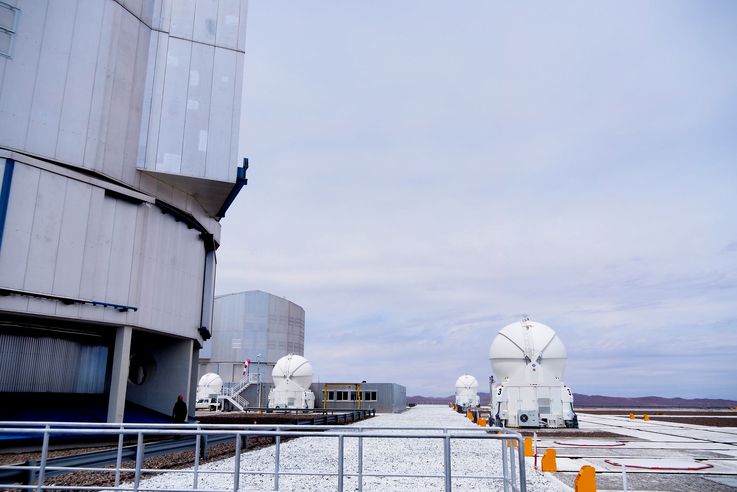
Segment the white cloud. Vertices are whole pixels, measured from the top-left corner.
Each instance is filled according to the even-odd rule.
[[[223,222],[223,244],[219,252],[218,292],[261,289],[289,298],[307,309],[306,352],[322,379],[379,379],[404,383],[410,393],[449,394],[459,373],[468,371],[484,382],[489,373],[488,346],[498,329],[526,313],[556,329],[569,349],[568,379],[576,392],[732,396],[737,372],[724,365],[726,353],[735,349],[737,257],[732,251],[737,237],[737,141],[737,41],[736,27],[723,21],[728,3],[696,8],[692,4],[582,3],[565,7],[478,2],[451,9],[439,2],[326,3],[321,7],[250,2],[242,149],[251,159],[248,184]],[[623,383],[621,379],[639,373],[637,385]]]

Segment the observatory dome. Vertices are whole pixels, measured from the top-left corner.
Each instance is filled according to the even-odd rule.
[[[523,320],[508,325],[501,329],[492,342],[489,352],[493,373],[500,380],[504,380],[522,372],[529,364],[533,370],[544,367],[546,376],[553,378],[562,378],[564,372],[567,355],[564,345],[553,329],[542,323],[527,320]]]
[[[457,392],[463,390],[469,390],[475,392],[478,390],[479,384],[475,377],[468,374],[464,374],[458,378],[455,384],[456,390]]]
[[[223,380],[218,374],[214,373],[205,373],[199,380],[197,387],[197,394],[205,396],[212,394],[220,394],[223,384]]]
[[[314,372],[312,367],[308,360],[301,356],[293,354],[288,354],[277,361],[272,372],[273,381],[276,387],[283,382],[290,380],[306,390],[311,385]]]

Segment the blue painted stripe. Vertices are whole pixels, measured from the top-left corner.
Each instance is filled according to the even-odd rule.
[[[11,185],[15,161],[12,159],[6,159],[3,177],[2,186],[0,190],[0,250],[2,247],[2,243],[7,213],[9,202]]]

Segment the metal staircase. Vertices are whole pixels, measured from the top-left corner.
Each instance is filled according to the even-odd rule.
[[[240,411],[244,411],[250,404],[241,394],[252,384],[257,383],[258,375],[249,374],[236,384],[230,387],[223,387],[218,398],[223,404],[220,408],[224,407],[224,402],[227,401]]]

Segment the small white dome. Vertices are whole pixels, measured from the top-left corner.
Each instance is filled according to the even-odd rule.
[[[197,387],[197,394],[207,396],[211,394],[217,394],[221,391],[223,384],[223,380],[218,374],[214,373],[205,373],[199,380]]]
[[[301,356],[293,354],[288,354],[277,361],[272,371],[272,376],[275,387],[285,381],[290,380],[304,389],[309,389],[312,382],[314,372],[312,367],[308,360]]]
[[[550,377],[563,378],[567,356],[564,345],[553,329],[542,323],[526,320],[504,326],[492,342],[489,352],[489,356],[494,374],[500,380],[511,377],[523,370],[529,363],[541,366]]]
[[[460,390],[469,390],[475,392],[478,390],[479,384],[475,377],[468,374],[464,374],[458,378],[455,384],[456,389],[457,393]]]

